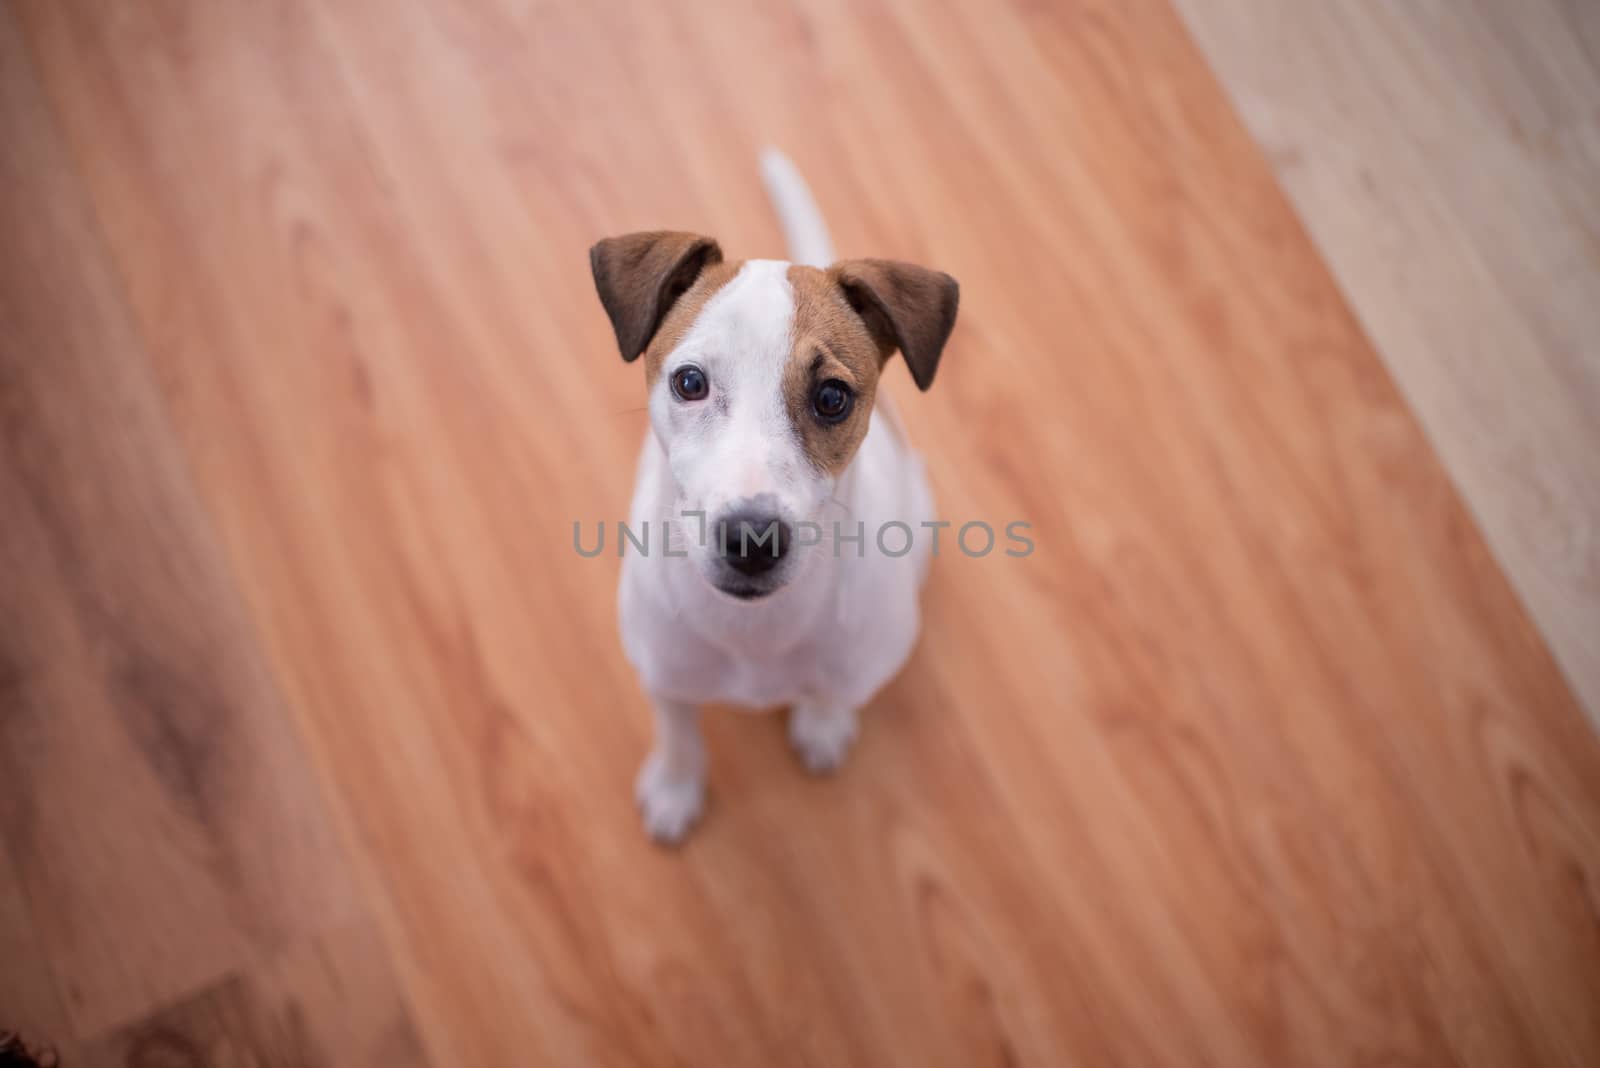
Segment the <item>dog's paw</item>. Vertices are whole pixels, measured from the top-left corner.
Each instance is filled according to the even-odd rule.
[[[806,769],[814,774],[825,774],[835,771],[843,762],[858,732],[858,717],[855,710],[803,703],[792,707],[788,724],[790,742]]]
[[[679,842],[697,821],[704,807],[705,785],[703,776],[673,777],[660,753],[652,752],[642,767],[635,783],[635,793],[646,831],[656,841],[668,844]]]

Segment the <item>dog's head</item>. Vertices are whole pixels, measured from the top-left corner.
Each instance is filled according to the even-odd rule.
[[[821,525],[821,511],[866,435],[880,370],[896,349],[902,353],[918,388],[928,390],[956,317],[959,286],[947,274],[888,260],[846,260],[824,270],[771,260],[725,261],[714,239],[682,232],[649,232],[607,238],[591,248],[591,264],[600,299],[611,320],[624,361],[644,358],[651,421],[677,483],[680,512],[703,512],[706,538],[691,537],[689,550],[707,579],[724,593],[752,599],[774,591],[798,574],[808,539],[795,537],[802,523]]]

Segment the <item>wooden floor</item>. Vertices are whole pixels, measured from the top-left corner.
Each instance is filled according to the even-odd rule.
[[[1600,1063],[1600,744],[1412,414],[1184,26],[1166,3],[824,3],[793,12],[654,5],[147,3],[16,0],[0,13],[0,1021],[86,1065],[1267,1065]],[[801,773],[774,718],[711,717],[712,800],[707,822],[680,852],[647,844],[629,794],[650,726],[614,634],[615,558],[574,555],[571,523],[622,517],[644,421],[639,370],[617,361],[584,257],[596,235],[662,225],[716,233],[733,256],[782,252],[753,164],[767,141],[786,147],[811,179],[843,253],[914,258],[962,279],[963,317],[932,393],[890,374],[949,519],[1033,522],[1034,556],[937,563],[919,651],[871,710],[849,767],[828,782]]]
[[[1352,0],[1287,4],[1280,0],[1175,0],[1295,206],[1598,729],[1600,717],[1600,195],[1600,5],[1589,0]]]

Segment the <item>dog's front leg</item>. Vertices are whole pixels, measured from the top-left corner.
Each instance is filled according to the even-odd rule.
[[[704,803],[706,767],[705,747],[699,728],[699,711],[696,705],[673,701],[653,700],[656,736],[653,749],[643,764],[636,781],[636,796],[647,832],[658,841],[670,843],[679,841],[699,817]]]
[[[788,724],[788,732],[791,744],[807,770],[815,774],[827,774],[837,769],[843,762],[858,732],[858,716],[855,709],[835,702],[813,699],[798,702],[792,707]]]

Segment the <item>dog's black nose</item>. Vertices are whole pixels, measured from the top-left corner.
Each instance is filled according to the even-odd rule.
[[[719,552],[729,567],[747,576],[756,576],[774,569],[789,550],[792,540],[791,528],[775,516],[747,511],[729,514],[718,524]]]

